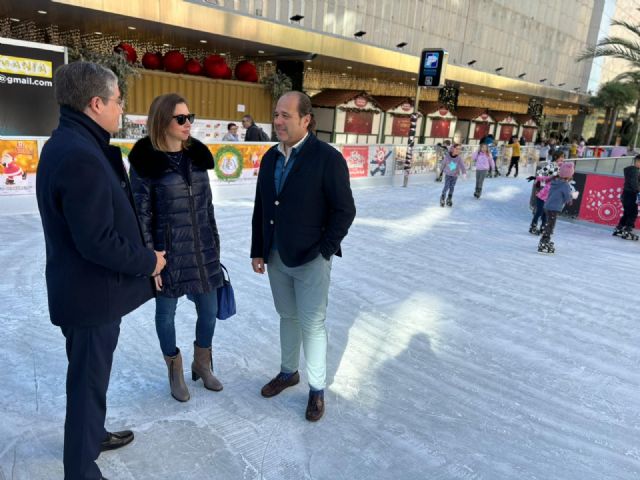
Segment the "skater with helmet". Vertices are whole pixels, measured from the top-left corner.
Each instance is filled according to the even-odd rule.
[[[571,162],[565,162],[560,165],[559,169],[558,178],[552,180],[548,196],[545,202],[544,207],[546,215],[546,222],[543,228],[542,236],[539,243],[538,252],[543,253],[554,253],[555,249],[554,244],[551,240],[554,230],[558,214],[562,211],[565,205],[569,203],[578,196],[578,191],[572,193],[570,182],[574,173],[574,164]]]

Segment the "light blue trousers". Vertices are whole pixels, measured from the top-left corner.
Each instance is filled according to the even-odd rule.
[[[277,251],[273,250],[270,255],[267,265],[267,270],[276,310],[280,317],[281,371],[287,373],[297,372],[299,365],[301,343],[304,349],[308,382],[311,388],[317,390],[324,389],[326,384],[327,333],[325,323],[331,267],[331,262],[320,255],[313,260],[303,265],[291,268],[284,265]]]

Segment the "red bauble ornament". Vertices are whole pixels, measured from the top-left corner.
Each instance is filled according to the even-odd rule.
[[[165,53],[163,61],[165,70],[172,73],[179,73],[183,72],[185,68],[186,62],[184,55],[180,52],[176,50],[172,50]]]
[[[120,54],[124,53],[126,60],[130,63],[134,63],[137,59],[137,54],[133,46],[127,43],[122,42],[114,47],[114,52]]]
[[[225,71],[222,77],[220,78],[225,79],[231,79],[233,73],[231,69],[228,65],[225,64]]]
[[[194,58],[192,58],[187,61],[186,66],[186,73],[190,74],[191,75],[200,75],[203,73],[203,69],[201,64],[199,60]]]
[[[204,72],[208,77],[213,78],[222,78],[226,72],[227,66],[224,57],[217,55],[210,55],[204,59]]]
[[[235,71],[235,75],[238,80],[250,82],[254,82],[254,83],[258,81],[258,76],[257,71],[255,65],[246,60],[239,62],[236,66]]]
[[[204,65],[206,70],[207,65],[217,64],[220,63],[226,63],[226,62],[225,58],[220,55],[214,54],[207,56],[204,60]]]
[[[224,62],[220,63],[214,63],[208,62],[210,63],[206,63],[204,68],[205,72],[208,77],[216,79],[223,78],[226,72],[229,67]]]
[[[141,62],[146,69],[155,70],[161,69],[163,65],[163,60],[162,56],[159,51],[154,53],[150,52],[146,52],[143,56]]]

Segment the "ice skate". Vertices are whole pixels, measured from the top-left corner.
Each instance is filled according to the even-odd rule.
[[[532,224],[529,229],[529,233],[534,235],[538,235],[540,234],[540,230],[538,230],[537,226]]]
[[[450,195],[448,198],[447,196],[446,204],[448,207],[452,207],[452,198]]]
[[[612,233],[613,236],[622,236],[623,232],[623,231],[622,227],[617,226]]]
[[[554,242],[540,242],[538,248],[538,252],[541,253],[553,254],[555,251],[555,247],[553,243]]]
[[[624,229],[621,234],[621,238],[627,240],[638,241],[639,238],[638,235],[634,234],[632,230],[630,229]]]
[[[445,206],[445,198],[446,197],[442,196],[440,198],[440,206],[443,207]]]

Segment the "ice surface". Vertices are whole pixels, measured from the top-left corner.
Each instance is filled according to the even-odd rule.
[[[105,476],[114,479],[395,479],[541,479],[637,479],[640,475],[640,330],[637,326],[639,243],[614,238],[602,227],[562,220],[556,228],[554,257],[537,254],[537,238],[528,233],[530,185],[522,179],[487,179],[482,199],[473,199],[473,180],[458,183],[452,209],[438,207],[440,185],[433,182],[402,187],[355,188],[358,216],[343,246],[344,258],[334,260],[327,326],[330,340],[326,415],[317,425],[303,419],[308,393],[303,369],[302,383],[269,400],[260,397],[260,387],[279,370],[278,325],[266,277],[251,272],[249,256],[251,196],[215,202],[225,264],[229,269],[236,293],[239,315],[218,324],[214,341],[216,372],[226,388],[216,394],[187,379],[193,398],[185,405],[170,398],[164,363],[155,334],[152,301],[124,319],[109,392],[107,428],[133,428],[137,439],[128,448],[102,454],[98,461]],[[3,336],[0,351],[0,479],[61,479],[66,363],[63,336],[48,320],[44,276],[44,248],[40,223],[29,196],[7,208],[9,199],[1,198],[0,315]],[[179,302],[177,318],[178,339],[189,368],[196,311],[187,300]]]

